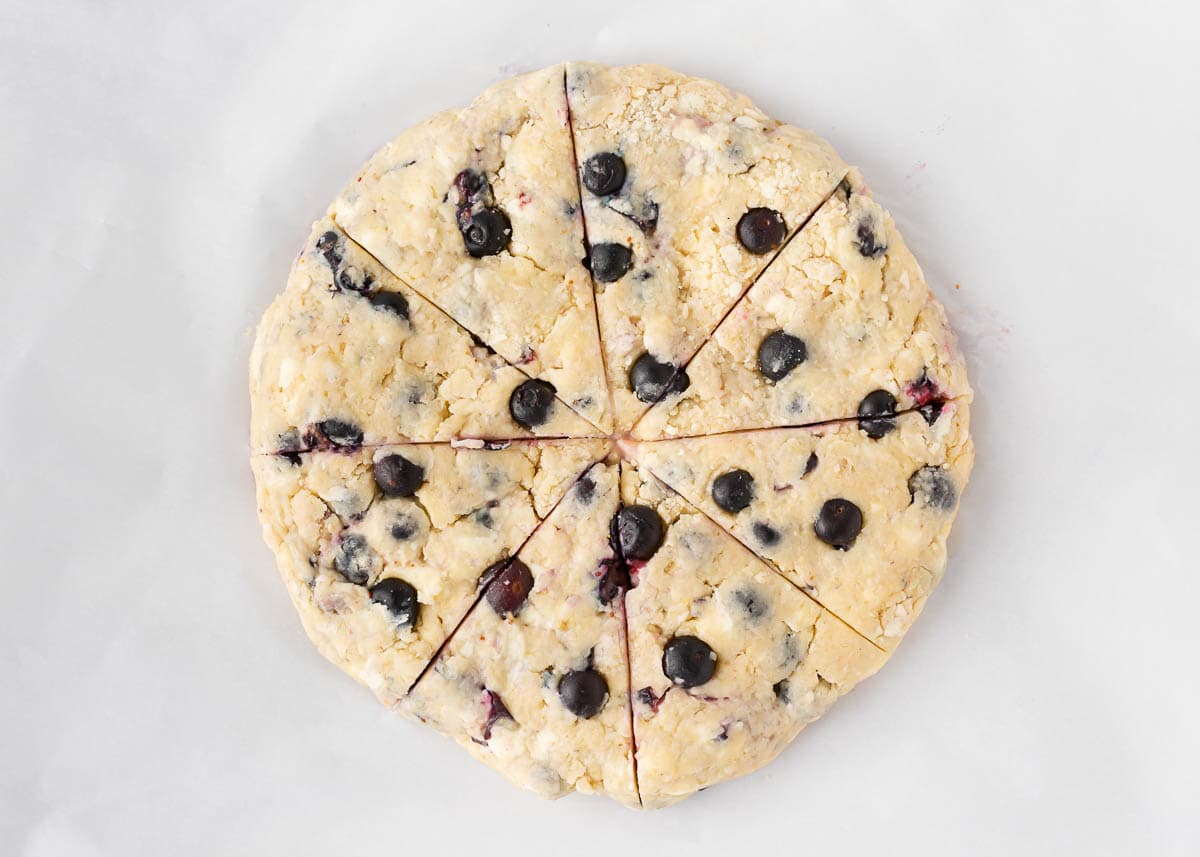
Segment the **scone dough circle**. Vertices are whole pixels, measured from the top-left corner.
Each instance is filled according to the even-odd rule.
[[[462,109],[446,110],[403,132],[374,155],[315,223],[282,291],[262,317],[250,359],[252,464],[263,531],[306,632],[321,653],[401,714],[445,734],[518,785],[546,797],[599,792],[631,807],[658,808],[763,766],[841,696],[879,669],[915,621],[946,567],[946,541],[973,463],[966,367],[946,317],[889,214],[871,197],[863,177],[816,134],[769,118],[742,94],[662,67],[567,63],[502,81]]]

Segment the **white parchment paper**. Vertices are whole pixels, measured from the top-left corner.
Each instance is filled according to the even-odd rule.
[[[3,0],[0,4],[0,526],[4,535],[0,603],[0,853],[13,855],[646,854],[1194,854],[1199,852],[1196,651],[1200,282],[1197,278],[1197,15],[1193,4],[1019,4],[585,3],[131,2]],[[637,815],[587,797],[548,804],[516,791],[446,741],[398,720],[318,656],[303,636],[258,533],[248,462],[245,364],[252,326],[285,277],[311,222],[375,147],[434,110],[464,102],[495,79],[565,58],[661,62],[747,90],[772,114],[826,134],[892,211],[963,338],[978,396],[973,416],[979,458],[953,540],[949,575],[890,666],[840,704],[769,769],[661,813]]]

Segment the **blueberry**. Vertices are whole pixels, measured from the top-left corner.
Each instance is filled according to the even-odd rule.
[[[760,372],[771,381],[779,381],[806,360],[807,354],[806,346],[803,340],[778,329],[765,337],[759,346],[757,360]]]
[[[733,513],[737,513],[749,506],[754,497],[754,479],[750,473],[742,469],[735,469],[719,475],[713,482],[711,489],[711,495],[715,503],[724,510]]]
[[[336,280],[338,288],[344,291],[366,294],[372,291],[375,281],[374,276],[368,272],[363,273],[361,279],[355,280],[353,269],[343,269],[338,274]]]
[[[342,536],[333,560],[334,568],[351,583],[365,585],[368,581],[377,559],[376,555],[363,535],[356,533],[350,533]]]
[[[668,363],[660,361],[647,352],[636,359],[629,372],[629,384],[638,399],[644,403],[651,404],[655,403],[668,394],[685,392],[690,385],[690,380],[686,372]]]
[[[632,582],[627,564],[618,558],[602,561],[601,574],[597,588],[597,597],[601,604],[608,606],[621,594],[631,588]]]
[[[592,246],[589,261],[589,266],[595,281],[603,283],[608,283],[617,281],[629,271],[632,266],[632,250],[623,244],[611,243],[601,243]]]
[[[414,628],[419,618],[420,606],[417,590],[408,582],[399,578],[385,578],[369,590],[373,602],[383,605],[400,628]]]
[[[453,180],[453,186],[458,196],[458,207],[469,207],[483,196],[490,195],[490,186],[484,174],[478,171],[470,169],[465,169],[455,176]]]
[[[758,624],[770,614],[770,605],[765,596],[757,589],[749,585],[745,585],[736,590],[733,594],[734,602],[749,624]]]
[[[398,454],[390,454],[376,460],[373,467],[375,481],[381,492],[388,497],[412,497],[425,481],[425,468]]]
[[[602,152],[592,156],[585,161],[582,172],[582,183],[592,193],[598,196],[610,195],[620,190],[626,180],[626,166],[621,156],[612,152]]]
[[[342,255],[338,248],[340,241],[338,234],[333,231],[327,231],[315,242],[315,247],[332,270],[336,271],[342,263]]]
[[[931,465],[919,468],[908,479],[908,488],[914,501],[920,500],[925,507],[947,511],[953,510],[957,502],[957,492],[954,482],[945,468]]]
[[[376,309],[393,313],[406,321],[410,319],[408,302],[404,296],[398,292],[384,291],[379,291],[368,298],[369,303]]]
[[[896,426],[895,421],[897,401],[893,395],[885,390],[877,389],[863,398],[858,407],[858,420],[859,426],[871,439],[879,439],[891,432]]]
[[[655,510],[645,505],[631,505],[622,507],[614,517],[611,525],[613,540],[618,548],[622,557],[627,560],[644,561],[650,559],[661,546],[665,533],[664,522]]]
[[[509,403],[510,414],[515,422],[527,430],[545,424],[549,419],[555,403],[556,388],[548,382],[538,379],[530,379],[517,386],[510,396]]]
[[[353,423],[339,419],[327,419],[317,423],[311,428],[316,437],[309,438],[311,446],[319,448],[330,446],[348,448],[357,448],[363,442],[363,431]]]
[[[823,504],[814,523],[814,531],[820,540],[839,550],[847,550],[853,545],[863,526],[863,516],[859,507],[851,501],[839,497],[827,501]]]
[[[590,667],[585,669],[566,673],[560,680],[558,686],[558,695],[564,706],[575,715],[584,719],[591,718],[601,711],[609,695],[607,682],[599,672]]]
[[[664,648],[662,663],[663,672],[674,684],[686,688],[692,688],[708,682],[716,671],[717,655],[709,645],[697,637],[689,635],[673,637]]]
[[[945,404],[944,400],[933,400],[922,406],[917,409],[928,425],[933,425],[939,418],[944,408]]]
[[[460,218],[460,225],[465,247],[469,255],[476,258],[498,254],[508,246],[512,233],[511,223],[506,214],[498,208],[492,207],[473,212],[466,212]]]
[[[802,478],[815,471],[819,463],[819,459],[817,454],[815,451],[810,453],[806,461],[804,469],[802,474]]]
[[[389,531],[392,537],[398,541],[406,541],[414,537],[420,530],[420,524],[416,517],[406,513],[397,516],[392,523]]]
[[[772,547],[778,544],[782,540],[782,535],[779,530],[764,522],[755,522],[752,526],[752,531],[755,538],[762,547]]]
[[[781,245],[787,233],[786,224],[780,212],[764,207],[756,207],[748,210],[740,219],[737,226],[737,238],[744,248],[753,254],[760,255],[773,251]]]
[[[485,715],[485,721],[482,733],[484,741],[490,740],[493,726],[502,719],[515,720],[500,696],[495,692],[485,688],[483,692],[487,709]]]
[[[856,231],[856,245],[861,255],[866,258],[876,258],[884,254],[887,249],[887,245],[879,241],[875,235],[873,218],[868,216],[859,221]]]
[[[486,592],[487,601],[499,616],[516,615],[527,599],[533,586],[533,576],[528,566],[520,560],[514,558],[493,576]]]

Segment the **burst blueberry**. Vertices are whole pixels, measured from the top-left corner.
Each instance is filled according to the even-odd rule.
[[[369,590],[373,602],[383,605],[399,628],[414,628],[418,622],[420,607],[417,590],[408,582],[399,578],[387,578],[382,580]]]
[[[377,556],[363,535],[356,533],[350,533],[342,536],[333,559],[333,567],[352,584],[366,585],[376,564]]]

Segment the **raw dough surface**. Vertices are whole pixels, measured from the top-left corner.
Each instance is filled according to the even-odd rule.
[[[569,63],[501,82],[463,109],[445,111],[403,132],[374,155],[314,226],[284,289],[263,315],[250,359],[252,465],[263,532],[306,632],[323,654],[401,714],[441,732],[516,784],[545,797],[600,792],[628,806],[661,807],[764,766],[830,705],[881,666],[916,619],[946,566],[946,540],[971,468],[970,385],[947,320],[889,214],[871,198],[861,177],[815,134],[768,118],[742,94],[660,67]]]

